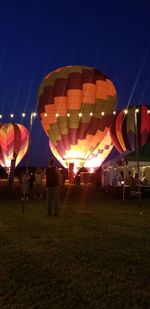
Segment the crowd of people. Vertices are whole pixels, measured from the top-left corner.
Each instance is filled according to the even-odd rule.
[[[132,171],[129,171],[127,176],[125,180],[125,184],[130,186],[131,187],[135,187],[139,184],[147,185],[148,181],[145,175],[145,173],[142,174],[141,178],[140,179],[137,173],[136,172],[134,178],[131,172]]]
[[[44,183],[44,178],[46,182],[46,193],[47,215],[50,215],[48,216],[58,215],[59,211],[59,189],[64,183],[64,177],[62,173],[60,171],[55,165],[54,160],[52,157],[49,161],[49,166],[45,169],[37,168],[34,173],[29,173],[28,169],[26,171],[21,173],[19,177],[20,184],[21,198],[22,201],[29,200],[29,198],[40,199],[44,198],[43,197]]]
[[[35,173],[29,173],[29,172],[27,169],[26,171],[21,173],[19,177],[21,193],[21,199],[24,200],[28,200],[30,196],[30,198],[36,198],[41,199],[43,196],[43,182],[45,171],[42,171],[42,169],[37,169],[36,168]]]
[[[57,215],[59,212],[59,195],[60,187],[64,186],[66,176],[62,170],[55,166],[55,162],[53,158],[50,158],[48,168],[36,168],[34,172],[31,172],[27,169],[23,172],[20,173],[19,178],[21,197],[22,202],[27,201],[30,199],[42,199],[46,194],[47,215],[50,216]],[[125,177],[123,171],[118,172],[117,169],[111,179],[111,186],[118,186],[125,185],[129,186],[131,190],[135,190],[139,184],[145,185],[149,184],[144,172],[140,180],[137,173],[133,176],[131,171],[127,172],[129,173]],[[94,185],[96,190],[100,191],[102,186],[102,172],[100,168],[96,173],[91,174],[89,179],[89,173],[80,171],[77,174],[74,180],[75,185],[79,186],[81,182],[81,175],[82,177],[82,181],[85,185],[89,180]],[[104,188],[107,188],[104,183]],[[46,187],[46,192],[44,191]]]
[[[133,176],[131,171],[129,171],[127,176],[126,176],[124,180],[124,175],[122,171],[119,173],[115,173],[112,179],[112,186],[116,186],[121,185],[125,183],[125,185],[129,185],[131,187],[136,187],[138,184],[139,183],[142,185],[147,185],[148,183],[148,181],[145,175],[145,174],[144,172],[140,178],[139,179],[138,173],[134,173],[136,174]]]

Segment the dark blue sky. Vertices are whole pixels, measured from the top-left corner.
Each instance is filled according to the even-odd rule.
[[[59,66],[75,64],[83,64],[91,66],[95,66],[112,80],[116,87],[118,95],[118,110],[129,104],[146,104],[150,105],[150,4],[149,0],[103,1],[99,0],[95,1],[69,1],[61,0],[57,1],[43,0],[35,0],[19,1],[12,0],[6,1],[0,0],[0,113],[5,114],[3,121],[9,121],[8,114],[13,113],[16,115],[14,119],[15,122],[21,122],[21,112],[29,113],[35,110],[36,104],[36,98],[39,85],[46,74]],[[47,164],[47,159],[50,154],[46,136],[37,117],[33,124],[32,133],[32,144],[30,154],[30,165]],[[24,121],[25,126],[29,126],[29,116]]]

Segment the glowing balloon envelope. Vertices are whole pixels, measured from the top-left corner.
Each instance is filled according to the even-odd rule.
[[[113,117],[113,112],[116,107],[116,91],[112,82],[104,75],[95,68],[84,66],[67,66],[56,70],[46,76],[41,84],[38,94],[38,110],[41,122],[44,129],[50,140],[50,146],[53,153],[59,161],[61,161],[65,167],[72,163],[77,167],[82,167],[96,150],[107,134]],[[105,158],[105,152],[102,153],[102,162]],[[89,162],[93,164],[91,158]]]
[[[0,123],[0,165],[5,168],[6,168],[7,172],[10,169],[12,160],[15,160],[15,166],[19,165],[18,164],[22,159],[26,153],[28,149],[29,143],[29,133],[27,129],[22,125],[21,124],[9,123]]]
[[[128,150],[129,151],[134,151],[136,148],[136,131],[137,129],[138,143],[139,147],[149,142],[150,138],[150,117],[149,108],[150,107],[142,105],[144,106],[130,106],[127,110],[123,110],[117,113],[114,119],[110,129],[110,134],[115,147],[121,153],[122,153]],[[136,120],[135,118],[136,115]],[[137,121],[137,126],[136,124]]]

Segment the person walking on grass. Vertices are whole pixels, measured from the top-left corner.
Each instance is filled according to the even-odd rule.
[[[53,157],[52,159],[51,157],[49,161],[49,165],[46,169],[46,191],[47,189],[46,196],[47,214],[49,216],[57,216],[59,213],[59,173],[57,168],[55,165]]]

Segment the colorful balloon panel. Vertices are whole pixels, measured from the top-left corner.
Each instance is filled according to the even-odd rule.
[[[51,142],[50,140],[49,143],[49,144],[51,151],[53,154],[61,164],[64,168],[67,168],[67,164],[65,162],[61,157],[59,153],[58,153],[56,149]]]
[[[101,165],[107,157],[111,151],[113,147],[113,144],[111,139],[109,130],[107,128],[107,132],[100,144],[98,146],[88,158],[85,162],[84,165],[84,167],[89,168],[96,168],[100,166],[102,166]]]
[[[29,133],[27,129],[22,125],[21,124],[7,123],[0,123],[0,164],[1,166],[6,168],[10,168],[12,159],[13,160],[15,160],[15,166],[19,165],[18,164],[24,156],[28,149],[29,143]]]
[[[150,138],[150,117],[149,108],[150,107],[142,105],[144,106],[132,106],[128,108],[127,113],[123,110],[116,114],[110,129],[110,134],[113,142],[115,146],[120,153],[127,151],[125,150],[134,151],[136,148],[136,127],[137,129],[138,143],[139,147],[149,142]],[[136,118],[137,120],[137,127],[136,124]]]
[[[112,82],[103,74],[97,70],[97,69],[85,66],[68,66],[56,70],[46,76],[40,86],[38,94],[38,111],[42,125],[52,144],[60,156],[67,165],[73,162],[78,167],[82,166],[87,159],[93,152],[104,138],[105,134],[105,129],[110,127],[113,116],[113,112],[116,107],[116,91]]]

